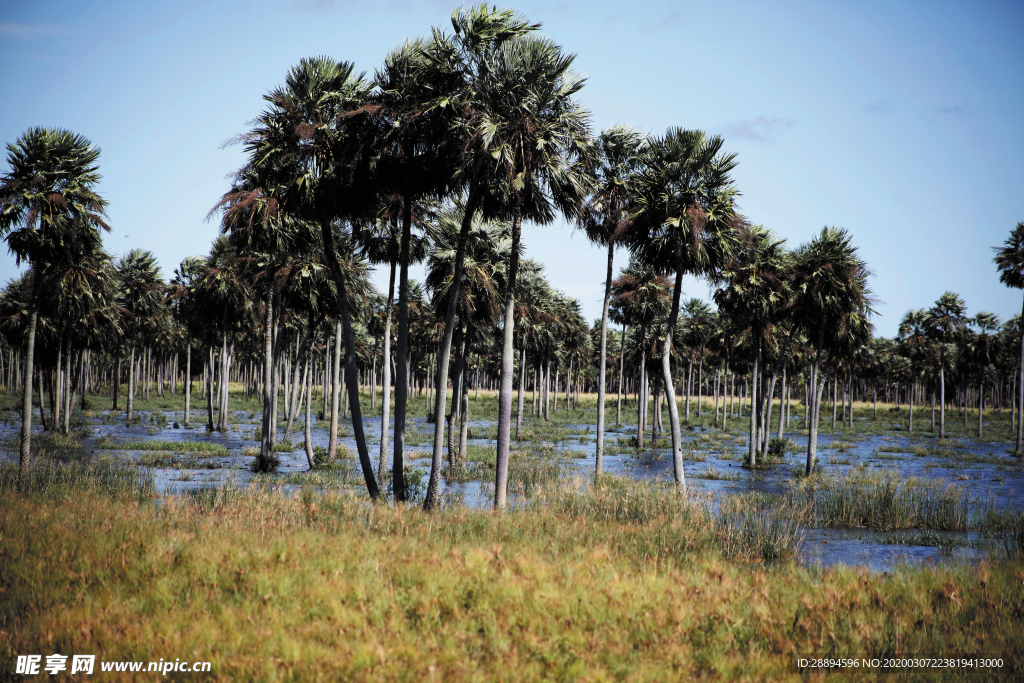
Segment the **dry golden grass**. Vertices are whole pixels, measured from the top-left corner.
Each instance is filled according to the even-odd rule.
[[[92,653],[105,660],[176,658],[213,661],[212,680],[436,681],[547,680],[682,680],[693,678],[796,681],[795,655],[814,653],[884,655],[916,653],[1002,654],[1015,677],[1024,665],[1024,567],[1018,562],[987,562],[978,566],[910,570],[887,576],[856,569],[819,570],[724,557],[703,509],[662,494],[623,504],[623,494],[640,495],[614,486],[585,500],[552,493],[544,504],[502,515],[459,508],[428,515],[416,509],[375,506],[343,496],[289,498],[275,493],[231,490],[144,502],[90,492],[61,501],[7,492],[0,502],[0,661],[11,664],[17,654]],[[106,674],[125,681],[130,674]]]

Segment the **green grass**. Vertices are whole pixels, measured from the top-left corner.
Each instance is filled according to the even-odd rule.
[[[179,441],[153,440],[123,440],[104,437],[97,439],[94,445],[96,448],[108,450],[124,450],[163,451],[181,453],[200,453],[212,456],[228,456],[228,450],[220,444],[204,441],[183,440]]]
[[[796,506],[808,506],[810,526],[851,528],[862,527],[884,531],[915,528],[951,531],[964,531],[975,527],[977,522],[971,512],[977,505],[962,489],[951,485],[943,487],[913,479],[902,480],[892,475],[863,474],[855,471],[842,478],[824,477],[816,474],[802,481],[791,493],[791,503]]]

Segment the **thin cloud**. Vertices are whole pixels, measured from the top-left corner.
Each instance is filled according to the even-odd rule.
[[[72,35],[78,32],[67,26],[56,24],[36,24],[12,22],[0,22],[0,34],[10,36],[28,38],[37,36],[58,35]]]
[[[869,103],[866,108],[866,112],[877,113],[886,113],[892,111],[895,107],[895,103],[893,99],[885,98]]]
[[[748,139],[761,142],[768,141],[771,137],[773,132],[781,128],[791,128],[795,123],[788,118],[759,116],[753,119],[738,122],[729,127],[726,132],[727,136]]]
[[[645,33],[660,33],[669,31],[683,23],[683,16],[681,12],[676,11],[665,15],[653,21],[649,21],[641,22],[639,26],[641,31]]]
[[[967,104],[957,104],[955,105],[942,105],[937,108],[938,113],[949,115],[962,115],[971,113],[970,106]]]

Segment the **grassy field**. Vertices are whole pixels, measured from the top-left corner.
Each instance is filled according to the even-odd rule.
[[[151,483],[137,475],[99,466],[67,473],[50,466],[19,483],[11,467],[0,473],[0,679],[15,679],[13,661],[18,653],[95,653],[99,660],[209,660],[212,680],[476,681],[505,680],[682,680],[693,678],[797,681],[797,654],[884,656],[927,653],[1002,655],[1007,681],[1024,675],[1024,564],[1018,559],[990,560],[974,566],[906,569],[886,576],[861,570],[801,568],[785,558],[767,562],[773,544],[793,542],[795,533],[753,506],[712,512],[704,500],[610,478],[593,487],[567,486],[538,493],[533,506],[504,514],[455,508],[428,515],[415,508],[372,505],[352,496],[303,493],[295,498],[266,490],[220,489],[153,501]]]

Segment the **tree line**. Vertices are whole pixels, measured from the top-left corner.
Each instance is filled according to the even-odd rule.
[[[694,389],[699,417],[705,390],[715,395],[715,423],[749,402],[749,467],[766,458],[774,396],[785,411],[794,390],[805,405],[808,474],[814,469],[821,404],[831,381],[834,423],[839,391],[845,402],[881,388],[912,405],[938,400],[940,437],[945,435],[945,409],[951,398],[979,406],[996,405],[1014,404],[1019,440],[1024,386],[1009,357],[1019,335],[1019,317],[1003,325],[989,313],[968,318],[963,300],[948,292],[930,309],[909,312],[895,341],[873,337],[870,272],[845,229],[827,228],[797,249],[737,211],[736,155],[725,151],[723,138],[675,127],[656,137],[619,125],[595,134],[578,96],[586,81],[571,69],[574,58],[515,11],[480,5],[454,11],[450,26],[391,50],[371,77],[330,56],[303,59],[268,93],[251,129],[238,136],[247,161],[207,216],[221,227],[208,255],[184,260],[165,284],[152,253],[134,249],[116,261],[102,250],[106,203],[97,192],[99,150],[83,137],[63,130],[31,129],[7,146],[9,171],[0,179],[0,233],[28,272],[7,285],[0,300],[9,389],[23,388],[21,463],[30,457],[33,384],[39,389],[40,419],[66,431],[78,391],[109,381],[116,410],[122,380],[129,421],[137,391],[184,391],[185,421],[190,421],[192,379],[201,374],[209,429],[226,428],[232,380],[262,400],[261,444],[254,468],[274,470],[281,408],[287,438],[304,405],[306,454],[315,465],[309,432],[315,385],[330,427],[330,457],[336,453],[339,415],[349,417],[369,497],[376,499],[390,458],[394,496],[405,501],[405,431],[412,398],[423,397],[435,429],[425,509],[436,506],[447,433],[450,468],[464,458],[469,388],[484,383],[498,391],[495,508],[505,508],[510,442],[522,427],[527,384],[534,389],[533,410],[546,416],[563,372],[566,405],[588,389],[598,391],[595,473],[602,473],[607,392],[618,391],[616,423],[621,423],[622,390],[632,387],[637,397],[637,446],[643,446],[653,399],[652,438],[668,434],[677,488],[685,488],[681,430]],[[588,327],[577,302],[549,286],[540,264],[525,257],[521,223],[550,224],[560,215],[608,251],[602,319]],[[1024,227],[1020,224],[995,257],[1005,284],[1024,287]],[[367,446],[359,386],[381,387],[381,439],[375,464]],[[714,303],[682,299],[684,274],[711,282]],[[374,291],[367,278],[374,265],[389,268],[388,293]],[[425,283],[409,279],[409,266],[427,260]],[[614,254],[627,248],[631,260],[614,278]],[[50,416],[42,405],[49,385]]]

